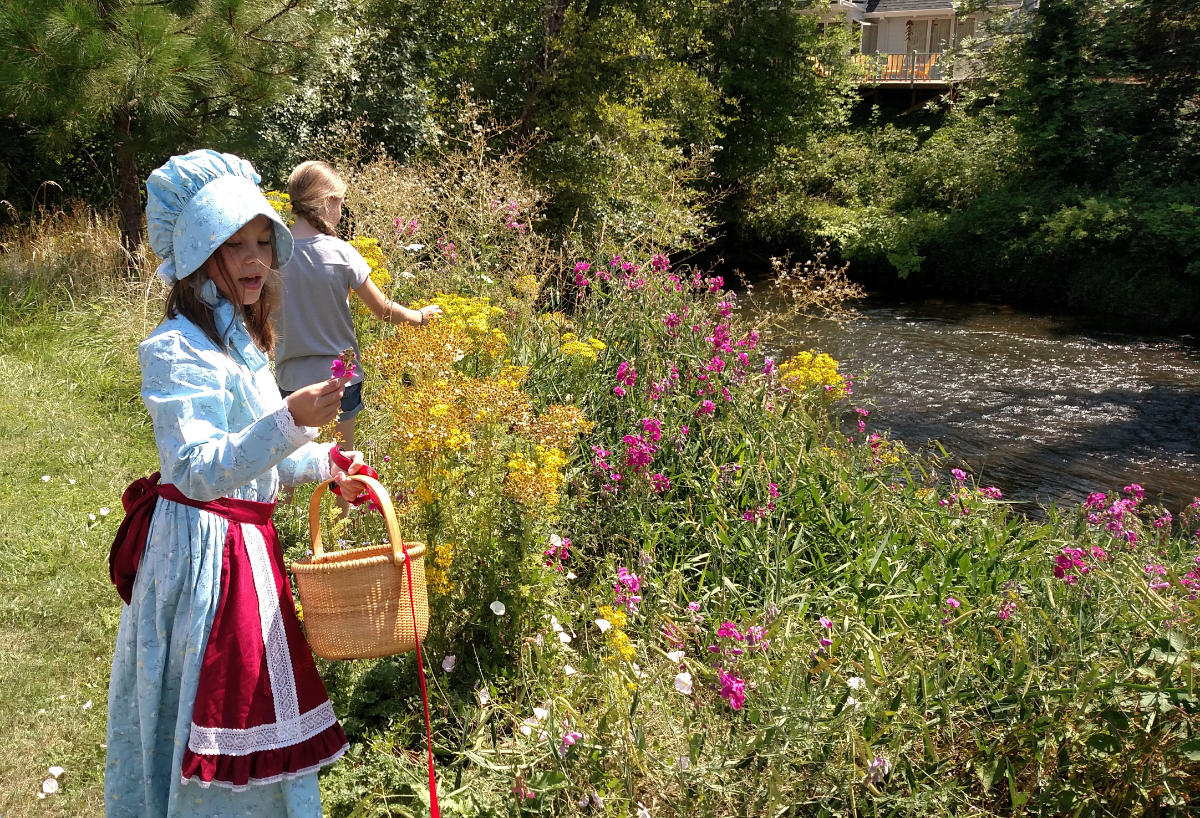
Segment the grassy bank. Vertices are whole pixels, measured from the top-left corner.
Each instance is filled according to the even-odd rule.
[[[0,379],[0,543],[0,689],[0,723],[5,724],[5,740],[0,748],[0,811],[6,815],[102,815],[101,785],[108,674],[120,605],[107,579],[107,549],[121,516],[120,493],[131,476],[155,466],[155,454],[149,424],[140,408],[136,359],[114,326],[127,319],[131,303],[83,304],[56,298],[51,302],[0,312]],[[62,792],[45,802],[36,798],[51,766],[63,766]]]
[[[359,441],[395,496],[406,536],[427,543],[433,627],[426,645],[439,779],[446,815],[1183,815],[1200,805],[1195,635],[1198,508],[1166,510],[1142,502],[1139,486],[1100,487],[1087,508],[1051,510],[1042,524],[1011,514],[999,492],[949,464],[922,460],[871,428],[871,408],[855,402],[852,375],[816,352],[775,361],[768,327],[749,324],[727,283],[700,270],[674,268],[653,242],[616,248],[538,234],[537,197],[506,164],[481,156],[473,171],[444,186],[444,169],[372,165],[355,170],[349,203],[376,279],[407,304],[442,303],[445,318],[423,330],[362,325],[369,406]],[[0,751],[6,814],[99,814],[106,671],[119,603],[105,581],[104,559],[121,487],[154,465],[131,349],[153,320],[145,286],[118,285],[111,272],[65,296],[50,273],[10,264],[9,279],[37,295],[4,312],[6,481],[2,676],[17,740]],[[353,749],[322,778],[327,813],[338,816],[423,814],[423,740],[412,655],[321,666]],[[835,276],[789,279],[796,304],[833,306],[844,285]],[[307,548],[299,496],[275,515],[291,558]],[[381,526],[372,514],[353,514],[335,533],[345,541],[377,541]],[[51,764],[65,767],[62,790],[44,804],[35,795]]]

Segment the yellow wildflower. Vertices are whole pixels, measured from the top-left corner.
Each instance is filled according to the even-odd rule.
[[[790,389],[798,391],[814,387],[822,389],[824,393],[835,398],[846,397],[845,379],[838,371],[838,362],[826,353],[817,353],[811,350],[799,353],[780,365],[778,369],[781,383]]]

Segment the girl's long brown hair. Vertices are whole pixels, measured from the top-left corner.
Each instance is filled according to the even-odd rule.
[[[182,316],[195,323],[218,348],[228,351],[228,338],[218,333],[212,308],[200,297],[200,288],[213,275],[219,275],[229,292],[237,293],[237,287],[224,259],[222,251],[219,247],[203,265],[190,275],[175,283],[169,293],[166,304],[166,317],[171,318]],[[266,272],[261,295],[255,304],[249,305],[234,304],[235,314],[241,317],[255,343],[266,353],[273,351],[275,340],[273,314],[279,302],[278,274],[274,235],[272,230],[272,267]]]
[[[331,165],[325,162],[316,160],[308,160],[296,166],[288,178],[288,191],[293,214],[301,216],[319,231],[328,235],[336,235],[334,226],[329,223],[321,213],[327,198],[332,195],[345,196],[346,185]]]

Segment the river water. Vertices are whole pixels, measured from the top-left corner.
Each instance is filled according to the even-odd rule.
[[[851,321],[801,320],[785,328],[788,345],[781,355],[813,347],[840,360],[842,372],[856,373],[855,405],[869,407],[868,431],[888,431],[915,451],[936,451],[934,440],[950,453],[949,465],[968,467],[982,485],[993,484],[1028,510],[1039,504],[1079,502],[1092,490],[1112,491],[1134,481],[1146,487],[1148,500],[1163,501],[1174,514],[1200,493],[1200,346],[1194,338],[1147,337],[1082,326],[1068,319],[988,305],[929,301],[888,304],[868,301],[861,306],[862,317]]]

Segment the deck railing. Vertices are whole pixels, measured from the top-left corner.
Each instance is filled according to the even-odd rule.
[[[909,83],[932,82],[943,83],[949,79],[941,53],[931,53],[911,52],[906,54],[867,54],[855,55],[854,62],[864,71],[863,82],[902,82]]]

